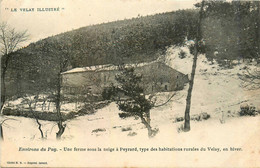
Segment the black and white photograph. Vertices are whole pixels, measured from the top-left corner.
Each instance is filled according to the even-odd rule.
[[[156,167],[260,167],[260,16],[260,1],[213,0],[46,0],[0,0],[0,42],[1,76],[0,149],[0,167]]]

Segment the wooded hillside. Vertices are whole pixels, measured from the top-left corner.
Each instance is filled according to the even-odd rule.
[[[56,78],[60,64],[61,56],[69,63],[67,68],[81,67],[94,65],[111,64],[134,63],[151,61],[155,59],[166,50],[167,46],[176,45],[182,45],[186,37],[193,40],[196,30],[197,14],[197,10],[180,10],[180,11],[158,14],[151,16],[141,17],[125,20],[84,27],[79,29],[67,32],[32,43],[27,47],[19,50],[12,54],[9,64],[7,82],[9,86],[16,89],[6,89],[15,92],[28,92],[25,90],[34,90],[31,88],[50,88],[55,87]]]

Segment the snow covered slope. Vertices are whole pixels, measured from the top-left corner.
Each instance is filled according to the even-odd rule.
[[[66,122],[67,126],[62,140],[58,143],[55,139],[55,134],[57,131],[57,126],[54,122],[42,121],[44,134],[48,136],[46,140],[40,140],[40,135],[35,120],[22,117],[11,117],[17,120],[9,120],[4,127],[4,131],[5,141],[1,143],[2,160],[7,161],[13,160],[15,155],[23,161],[44,160],[48,161],[48,166],[55,166],[59,161],[59,166],[92,166],[143,167],[212,167],[235,166],[246,167],[244,166],[256,167],[260,167],[260,161],[259,157],[260,147],[259,139],[260,135],[260,115],[253,117],[239,117],[236,115],[233,117],[227,117],[231,114],[237,114],[239,110],[240,104],[244,102],[251,103],[257,107],[260,105],[260,90],[248,90],[240,86],[242,82],[236,74],[243,73],[245,64],[236,65],[233,69],[224,69],[215,64],[211,65],[207,62],[205,57],[200,55],[198,61],[192,98],[191,115],[206,112],[211,115],[210,119],[198,122],[196,121],[191,121],[191,131],[186,133],[182,132],[178,133],[178,129],[183,122],[173,122],[176,116],[184,116],[186,94],[188,86],[182,91],[178,91],[171,101],[165,105],[151,110],[151,124],[153,128],[159,128],[159,133],[152,139],[148,138],[146,129],[139,119],[133,117],[122,119],[118,116],[119,110],[114,102],[92,115],[81,116],[75,119]],[[192,56],[188,54],[187,58],[183,59],[178,58],[178,53],[181,48],[169,48],[166,57],[167,64],[184,73],[190,73],[192,64]],[[48,151],[43,152],[39,155],[32,152],[18,152],[19,147],[33,147],[37,148],[46,147],[57,148],[57,152]],[[158,104],[166,100],[174,93],[157,93]],[[89,148],[93,149],[102,148],[100,152],[87,151],[77,152],[73,151],[74,147],[79,148]],[[134,148],[138,147],[138,151],[126,152],[123,148]],[[72,148],[72,152],[65,152],[63,147]],[[147,148],[149,152],[141,152],[141,148]],[[220,122],[224,115],[225,124]],[[181,49],[187,52],[187,47]],[[229,151],[223,151],[225,147]],[[2,165],[6,165],[5,161]]]

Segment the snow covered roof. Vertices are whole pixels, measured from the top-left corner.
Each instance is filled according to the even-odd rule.
[[[106,64],[104,65],[100,65],[85,67],[75,68],[64,72],[61,74],[66,74],[82,72],[93,71],[91,72],[105,71],[118,70],[118,66],[117,66],[110,64]],[[158,61],[153,61],[151,62],[147,62],[136,64],[125,64],[126,67],[141,67],[147,65],[153,64],[154,63],[158,63]]]
[[[105,65],[101,65],[93,66],[85,67],[75,68],[62,73],[62,74],[73,73],[79,72],[94,71],[109,70],[115,70],[116,68],[117,67],[111,64],[107,64]]]

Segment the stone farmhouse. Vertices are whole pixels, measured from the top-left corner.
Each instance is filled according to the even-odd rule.
[[[111,86],[112,82],[115,86],[117,83],[115,79],[116,74],[120,73],[118,66],[110,65],[98,65],[100,66],[95,66],[79,68],[75,68],[68,71],[62,73],[62,93],[70,95],[82,94],[86,94],[88,93],[100,95],[104,88]],[[142,75],[142,83],[145,93],[147,94],[159,92],[166,92],[180,90],[184,88],[185,84],[189,82],[188,76],[176,70],[161,62],[155,61],[153,62],[137,64],[125,65],[127,67],[133,67],[135,72]]]

